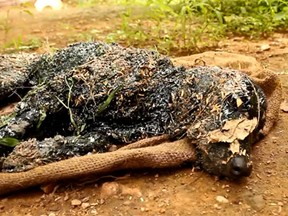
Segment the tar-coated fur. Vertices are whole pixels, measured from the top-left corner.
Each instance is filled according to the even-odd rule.
[[[26,68],[29,77],[27,85],[34,86],[18,104],[14,117],[9,120],[6,126],[0,128],[0,137],[14,137],[21,140],[26,140],[31,137],[35,137],[41,141],[32,144],[40,152],[35,160],[30,159],[28,168],[35,167],[31,165],[36,159],[48,162],[55,161],[76,155],[82,155],[91,152],[104,152],[113,144],[127,144],[145,138],[164,134],[168,134],[171,139],[179,139],[186,136],[191,140],[191,144],[196,146],[198,158],[197,163],[204,169],[212,174],[229,176],[226,167],[234,156],[244,156],[248,165],[250,161],[250,153],[251,145],[257,140],[265,120],[266,101],[262,90],[245,75],[237,71],[215,67],[197,67],[189,69],[174,66],[168,58],[156,52],[143,49],[125,48],[115,44],[108,45],[100,42],[74,44],[51,55],[44,55]],[[8,156],[3,168],[4,171],[13,171],[26,170],[22,166],[11,164]],[[20,154],[21,147],[16,147],[14,151],[10,154],[14,161]],[[234,139],[229,139],[225,134],[225,130],[231,132],[231,128]],[[58,143],[60,137],[43,140],[48,137],[52,137],[59,134],[63,136]]]

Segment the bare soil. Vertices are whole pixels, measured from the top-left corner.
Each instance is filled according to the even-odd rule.
[[[0,215],[7,215],[105,215],[233,215],[288,215],[288,114],[280,110],[280,118],[272,132],[254,147],[254,169],[251,176],[238,182],[233,182],[218,179],[191,167],[186,167],[161,170],[144,170],[119,172],[109,176],[89,178],[74,182],[65,182],[47,185],[41,188],[32,188],[0,198]],[[42,14],[32,10],[33,16],[29,15],[21,9],[9,9],[8,20],[9,30],[0,30],[0,43],[5,44],[23,34],[22,39],[44,38],[47,42],[37,52],[49,51],[55,47],[62,47],[72,42],[86,40],[85,32],[94,32],[94,38],[102,41],[109,32],[120,25],[119,11],[123,8],[96,7],[98,8],[66,8],[60,11],[45,10]],[[288,37],[284,34],[276,34],[264,40],[251,41],[243,38],[233,38],[222,40],[219,44],[219,50],[250,55],[254,56],[266,67],[279,75],[283,86],[283,95],[286,99],[288,95]],[[7,18],[7,8],[0,9],[0,21]]]

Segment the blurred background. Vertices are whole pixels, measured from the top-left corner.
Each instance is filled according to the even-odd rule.
[[[225,39],[242,38],[254,41],[271,37],[276,33],[286,33],[288,24],[288,1],[270,0],[253,0],[247,1],[239,0],[137,0],[43,0],[0,0],[0,52],[32,51],[41,52],[58,47],[62,47],[77,41],[98,40],[110,42],[117,42],[126,46],[146,47],[158,50],[162,53],[177,56],[190,54],[218,48]]]

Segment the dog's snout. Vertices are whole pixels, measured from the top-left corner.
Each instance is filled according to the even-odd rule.
[[[240,177],[249,176],[251,173],[252,169],[252,165],[247,160],[244,156],[236,156],[231,159],[229,165],[229,174],[232,175],[230,176],[235,178]]]

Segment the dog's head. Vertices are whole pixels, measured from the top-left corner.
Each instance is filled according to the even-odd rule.
[[[261,89],[250,80],[246,75],[240,73],[235,75],[231,75],[231,79],[223,80],[219,83],[213,97],[218,99],[208,103],[209,108],[205,115],[200,115],[193,125],[187,130],[187,135],[196,146],[199,165],[208,172],[215,175],[228,177],[233,179],[250,175],[252,170],[251,152],[252,144],[259,140],[265,121],[266,103],[265,96]]]

